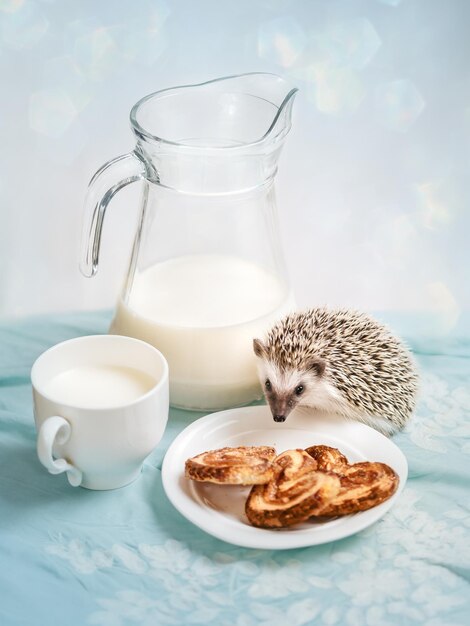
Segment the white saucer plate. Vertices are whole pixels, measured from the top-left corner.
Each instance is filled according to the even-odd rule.
[[[217,412],[198,419],[182,431],[171,444],[165,456],[162,468],[162,482],[167,496],[178,511],[199,528],[219,539],[238,546],[260,549],[287,549],[317,545],[341,539],[361,531],[381,518],[395,503],[406,482],[408,471],[407,461],[400,449],[389,439],[366,425],[329,415],[320,415],[302,411],[292,413],[284,423],[275,423],[267,406],[255,406]],[[328,521],[318,522],[311,521],[285,529],[270,530],[255,528],[248,521],[244,512],[244,505],[251,487],[225,486],[190,481],[184,477],[185,460],[204,451],[230,446],[270,445],[275,447],[278,453],[288,449],[301,448],[320,444],[336,447],[345,454],[351,463],[362,461],[379,461],[387,464],[395,470],[400,479],[398,490],[390,499],[370,510]]]

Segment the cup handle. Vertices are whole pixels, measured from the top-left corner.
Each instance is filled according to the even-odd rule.
[[[42,424],[38,433],[37,446],[37,453],[40,461],[47,470],[52,474],[59,474],[66,471],[69,483],[73,486],[79,486],[82,481],[82,472],[63,458],[58,459],[54,459],[52,453],[52,449],[54,442],[61,444],[65,443],[69,438],[71,434],[71,427],[69,422],[60,416],[53,416],[46,419]]]

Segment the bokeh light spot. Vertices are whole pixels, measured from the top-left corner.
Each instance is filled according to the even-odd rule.
[[[128,61],[135,60],[145,66],[150,67],[157,61],[167,46],[167,39],[166,34],[159,24],[159,20],[157,18],[152,25],[152,21],[143,24],[139,22],[124,30],[120,38],[120,46],[123,57]]]
[[[451,222],[453,217],[451,209],[448,203],[447,192],[444,182],[439,180],[420,183],[415,186],[418,200],[419,212],[423,223],[425,227],[432,230],[436,230],[440,227]]]
[[[33,93],[30,98],[29,119],[31,128],[37,132],[52,137],[60,137],[70,126],[78,113],[73,103],[70,98],[61,88],[57,89],[43,90]]]
[[[165,22],[170,12],[168,4],[163,0],[144,2],[136,16],[131,16],[123,22],[116,21],[113,25],[99,25],[96,21],[91,19],[79,20],[69,23],[65,35],[66,45],[79,69],[88,79],[97,82],[104,80],[110,76],[119,72],[136,61],[145,66],[150,67],[158,60],[167,45],[167,39],[164,27]]]
[[[13,11],[4,11],[6,13],[1,22],[1,37],[5,47],[15,50],[19,50],[31,48],[41,40],[49,28],[49,22],[38,10],[37,6],[31,3],[21,3]]]
[[[155,0],[147,3],[147,9],[144,14],[128,21],[122,28],[119,39],[120,48],[124,57],[130,60],[135,60],[145,66],[150,67],[157,61],[167,45],[167,39],[164,25],[170,13],[170,9],[167,3],[163,0]]]
[[[367,65],[375,55],[381,44],[381,40],[372,24],[368,19],[362,18],[358,18],[339,23],[334,25],[316,37],[316,41],[319,48],[330,62],[340,66],[350,67],[356,69],[361,69]]]
[[[406,132],[419,116],[424,109],[425,103],[420,93],[414,85],[409,79],[400,79],[380,86],[376,89],[375,98],[375,105],[379,118],[386,127],[399,132]]]
[[[26,0],[0,0],[0,11],[4,12],[5,13],[13,13],[19,10],[23,5],[25,1]]]
[[[320,63],[310,66],[308,74],[311,83],[313,83],[307,90],[307,98],[312,101],[320,112],[328,114],[336,114],[352,112],[359,106],[363,99],[365,94],[365,88],[358,74],[352,70]]]
[[[307,40],[306,34],[300,24],[293,17],[288,16],[280,18],[277,18],[268,22],[261,24],[259,31],[258,42],[258,52],[260,57],[275,62],[283,67],[288,67],[292,65],[302,52],[306,44]]]
[[[119,27],[106,27],[102,26],[95,29],[76,39],[74,49],[74,57],[77,64],[81,71],[93,80],[98,81],[117,70],[121,65],[123,61],[119,48],[114,37],[119,32]]]

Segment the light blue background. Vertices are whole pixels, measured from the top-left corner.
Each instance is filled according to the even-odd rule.
[[[101,271],[93,281],[80,277],[77,266],[83,200],[88,179],[103,162],[133,147],[127,117],[132,104],[145,94],[161,88],[238,72],[264,70],[280,73],[300,87],[293,130],[287,142],[278,177],[280,213],[286,257],[300,304],[336,303],[374,310],[403,309],[432,312],[432,331],[448,333],[470,301],[467,283],[469,218],[467,189],[470,129],[470,83],[468,76],[470,4],[464,0],[191,0],[76,1],[0,0],[1,161],[0,176],[0,315],[112,306],[123,279],[135,225],[138,189],[128,189],[120,193],[106,219]]]

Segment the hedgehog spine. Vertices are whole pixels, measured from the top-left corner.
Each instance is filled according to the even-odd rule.
[[[258,368],[261,382],[275,421],[284,421],[295,406],[303,406],[340,414],[345,417],[361,421],[388,435],[402,428],[410,417],[415,407],[418,384],[418,377],[415,364],[405,345],[391,333],[389,329],[365,313],[344,309],[329,309],[321,307],[289,314],[271,328],[264,341],[254,339],[254,348],[258,361]]]

